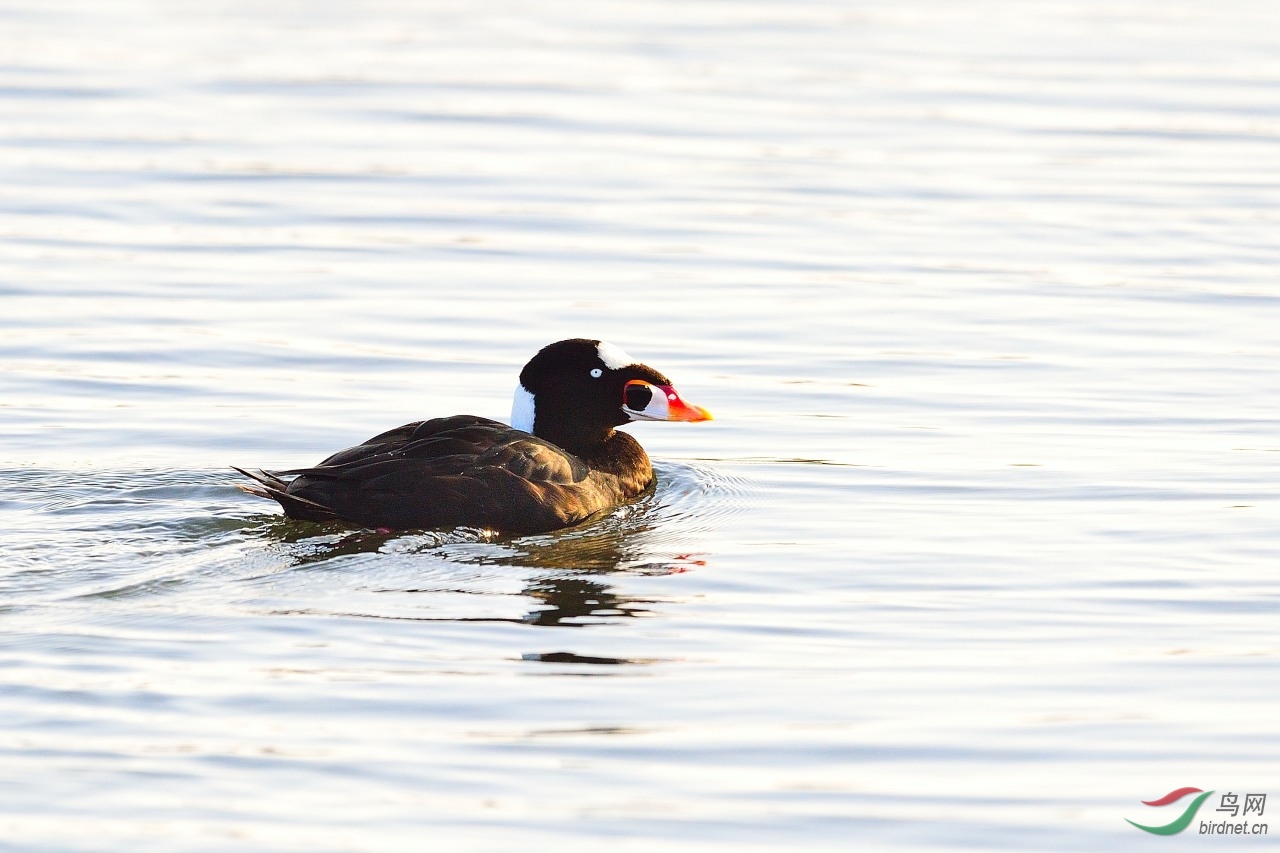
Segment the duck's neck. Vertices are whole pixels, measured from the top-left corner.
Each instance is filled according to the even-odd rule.
[[[621,488],[629,494],[638,493],[652,481],[652,468],[649,458],[639,443],[632,437],[609,426],[576,424],[557,419],[537,419],[534,395],[522,386],[518,384],[513,401],[511,424],[514,428],[529,432],[575,455],[594,470],[614,475],[626,481]]]
[[[647,489],[654,480],[652,465],[642,446],[629,434],[610,430],[607,439],[584,446],[572,446],[572,442],[555,442],[561,447],[571,452],[580,459],[596,474],[608,475],[604,480],[616,494],[616,500],[628,500],[637,496]]]
[[[620,446],[615,444],[615,439],[619,434],[611,426],[605,425],[577,422],[570,418],[538,417],[538,407],[534,394],[525,388],[522,384],[518,384],[513,397],[512,410],[510,423],[514,428],[531,433],[575,455],[593,467],[606,467],[608,458],[617,454]],[[553,404],[550,411],[559,411]],[[566,402],[561,408],[570,408]]]
[[[644,449],[631,435],[608,428],[592,430],[544,429],[539,428],[535,434],[573,454],[594,470],[627,479],[635,479],[641,487],[646,486],[652,477],[651,463]]]
[[[583,459],[594,469],[610,473],[625,481],[623,488],[627,493],[637,493],[647,487],[654,477],[650,460],[642,446],[630,434],[610,430],[611,436],[599,449],[599,455],[593,459]]]
[[[593,467],[607,467],[607,462],[610,456],[614,455],[617,438],[621,435],[610,427],[587,427],[554,422],[544,424],[535,424],[534,434],[543,439],[575,455]]]

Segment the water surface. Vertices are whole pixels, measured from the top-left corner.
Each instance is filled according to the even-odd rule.
[[[1280,793],[1280,585],[1279,224],[1280,16],[1274,4],[829,2],[170,4],[115,1],[0,5],[0,849],[31,851],[601,849],[1133,850],[1148,801],[1178,787]],[[519,366],[543,344],[571,335],[609,339],[663,371],[716,422],[631,427],[658,463],[655,494],[583,528],[515,540],[468,530],[381,535],[282,520],[275,506],[239,492],[228,465],[301,466],[405,421],[461,412],[505,418]],[[1170,849],[1205,847],[1191,832],[1159,842]]]

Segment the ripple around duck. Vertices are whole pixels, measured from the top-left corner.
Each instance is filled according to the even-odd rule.
[[[226,557],[238,542],[244,523],[225,502],[232,492],[217,472],[165,469],[67,471],[60,469],[17,468],[0,471],[0,488],[7,496],[12,520],[0,534],[0,547],[6,552],[6,571],[0,574],[0,591],[18,601],[43,601],[99,595],[108,597],[170,587],[188,575],[205,571]]]
[[[729,472],[711,465],[664,461],[654,465],[659,475],[657,490],[659,512],[690,525],[689,529],[710,530],[732,525],[733,519],[760,504],[761,486],[750,478]]]
[[[754,502],[750,482],[699,463],[659,462],[657,486],[640,499],[565,530],[534,536],[508,537],[477,529],[382,533],[286,519],[234,488],[235,475],[219,470],[157,469],[67,471],[56,469],[17,468],[0,471],[0,488],[17,526],[0,534],[6,557],[0,587],[12,608],[73,601],[172,602],[173,606],[225,607],[230,601],[271,600],[273,610],[328,611],[327,603],[354,596],[361,598],[360,615],[464,621],[489,618],[545,625],[569,625],[614,621],[648,613],[654,600],[621,592],[607,575],[674,575],[702,565],[707,533],[736,524],[736,517]]]
[[[750,502],[748,482],[703,466],[660,462],[657,487],[633,503],[608,511],[573,527],[541,535],[509,537],[477,529],[383,533],[287,520],[274,515],[240,531],[263,555],[264,572],[243,579],[273,598],[309,597],[308,612],[355,617],[468,622],[506,621],[533,625],[574,627],[615,622],[649,614],[662,598],[628,591],[621,577],[674,575],[702,565],[705,533],[725,525]],[[324,591],[313,590],[315,572],[325,572]],[[345,602],[341,613],[329,608],[338,600]]]
[[[512,538],[475,528],[459,528],[448,531],[401,531],[383,534],[365,530],[353,531],[345,525],[298,522],[275,516],[244,533],[272,540],[299,565],[315,565],[329,559],[376,553],[399,555],[428,554],[453,563],[481,565],[504,565],[553,570],[588,571],[640,570],[647,562],[641,534],[653,534],[645,542],[716,529],[750,507],[752,490],[749,481],[705,466],[666,462],[658,464],[658,482],[654,490],[632,503],[598,515],[574,527],[546,534]]]

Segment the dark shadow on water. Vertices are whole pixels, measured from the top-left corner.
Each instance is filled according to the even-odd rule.
[[[547,627],[583,627],[602,620],[612,620],[648,615],[650,610],[642,605],[651,605],[657,602],[616,594],[608,584],[584,577],[550,577],[536,580],[525,587],[524,594],[536,599],[543,604],[543,608],[531,610],[522,621],[529,624]]]
[[[658,662],[656,659],[622,658],[581,655],[570,652],[548,652],[544,653],[525,653],[521,658],[526,661],[558,664],[569,663],[606,666],[646,664]]]

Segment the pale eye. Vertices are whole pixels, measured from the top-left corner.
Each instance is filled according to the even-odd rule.
[[[598,368],[593,368],[590,372],[591,377],[596,378],[600,378],[603,373],[602,369]]]

